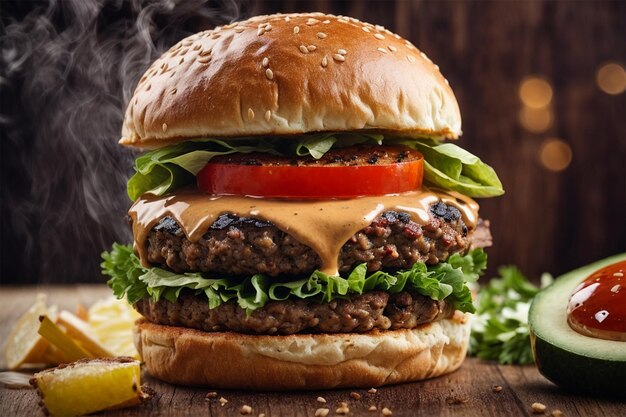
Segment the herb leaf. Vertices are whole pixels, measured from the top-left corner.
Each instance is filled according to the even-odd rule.
[[[483,359],[495,360],[503,364],[529,364],[533,362],[528,323],[528,311],[533,297],[538,293],[540,289],[528,281],[526,277],[514,266],[509,266],[498,269],[500,277],[494,278],[478,292],[477,309],[477,316],[473,322],[470,343],[470,354]],[[553,280],[545,274],[542,278],[542,287],[548,285]]]

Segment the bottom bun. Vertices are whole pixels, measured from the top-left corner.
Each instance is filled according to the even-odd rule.
[[[270,335],[254,335],[220,332],[213,333],[186,328],[153,324],[141,318],[135,325],[135,343],[149,373],[154,377],[173,384],[204,386],[229,389],[273,390],[324,389],[344,387],[363,388],[425,379],[452,372],[460,366],[466,355],[469,337],[469,319],[457,311],[453,317],[409,330],[377,331],[366,333]]]

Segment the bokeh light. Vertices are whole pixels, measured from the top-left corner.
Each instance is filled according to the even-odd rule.
[[[573,156],[571,147],[567,143],[560,139],[555,138],[551,138],[545,140],[542,144],[539,153],[541,164],[548,170],[557,172],[566,169],[570,164]]]
[[[535,76],[531,76],[524,79],[521,83],[519,89],[519,96],[524,105],[533,108],[543,108],[551,103],[553,92],[550,83],[544,78]]]
[[[524,106],[520,111],[519,116],[520,124],[527,130],[533,133],[541,133],[546,131],[552,126],[553,120],[553,116],[552,111],[548,108],[533,108]]]
[[[622,93],[626,90],[626,72],[621,64],[613,63],[606,63],[599,68],[596,75],[596,80],[599,88],[604,92],[608,94],[615,95]]]

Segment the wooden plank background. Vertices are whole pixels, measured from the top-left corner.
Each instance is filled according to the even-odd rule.
[[[206,400],[206,394],[212,389],[179,387],[160,382],[144,374],[142,382],[157,391],[155,397],[148,403],[140,407],[105,413],[109,417],[147,416],[237,416],[243,404],[253,407],[252,417],[262,413],[269,417],[313,416],[317,408],[328,407],[332,417],[341,402],[347,402],[350,409],[350,416],[380,416],[383,407],[388,407],[395,416],[532,416],[530,405],[537,401],[547,406],[547,414],[556,409],[561,410],[566,417],[616,417],[626,415],[626,403],[570,394],[560,389],[542,377],[533,366],[504,366],[471,358],[455,373],[426,381],[379,388],[374,395],[364,390],[307,391],[298,393],[245,392],[218,390],[218,398],[222,396],[229,402],[222,407],[216,399]],[[78,302],[88,306],[97,300],[109,296],[109,289],[103,286],[81,285],[54,287],[6,287],[0,293],[0,340],[5,341],[13,323],[34,301],[38,290],[48,293],[48,302],[73,311]],[[44,415],[38,410],[36,394],[33,390],[11,390],[0,387],[0,416],[33,416]],[[361,393],[362,397],[359,401],[350,397],[351,392]],[[316,402],[318,395],[327,399],[326,405]],[[497,394],[492,391],[494,385],[502,386],[503,390]],[[377,405],[377,412],[367,411],[370,405]],[[0,371],[6,366],[1,362]]]

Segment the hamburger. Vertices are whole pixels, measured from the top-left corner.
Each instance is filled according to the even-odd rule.
[[[261,16],[198,33],[179,42],[152,64],[140,80],[125,114],[120,144],[147,150],[137,158],[127,191],[133,203],[129,211],[134,240],[133,246],[116,244],[103,257],[102,270],[117,297],[125,297],[143,317],[134,326],[135,343],[150,374],[169,383],[241,389],[278,390],[367,387],[426,379],[453,371],[462,364],[469,342],[468,314],[474,310],[468,283],[475,281],[487,265],[483,248],[491,243],[488,222],[480,220],[474,197],[491,197],[504,193],[495,171],[468,152],[444,139],[457,139],[461,132],[460,112],[453,92],[435,64],[410,42],[384,28],[347,17],[310,13]]]

